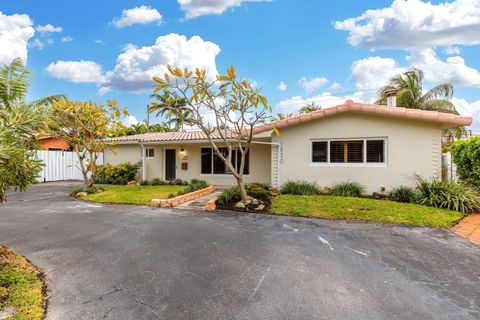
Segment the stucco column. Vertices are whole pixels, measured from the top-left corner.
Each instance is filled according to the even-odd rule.
[[[141,144],[142,160],[142,180],[147,180],[146,168],[145,153],[145,148],[143,144]]]

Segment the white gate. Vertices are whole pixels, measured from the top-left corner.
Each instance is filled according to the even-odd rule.
[[[43,162],[43,167],[38,179],[41,182],[69,180],[83,180],[83,178],[76,153],[69,151],[55,151],[37,150],[37,158]],[[103,164],[103,153],[100,153],[97,160],[97,164]]]

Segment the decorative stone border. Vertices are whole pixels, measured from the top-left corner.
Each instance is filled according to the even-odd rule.
[[[208,194],[212,193],[216,190],[213,186],[209,186],[209,187],[202,189],[183,195],[177,196],[173,198],[169,199],[152,199],[151,204],[151,206],[160,207],[174,207],[189,201],[191,201],[204,196]]]
[[[216,210],[216,203],[217,199],[216,197],[211,199],[207,202],[206,210],[211,211]]]

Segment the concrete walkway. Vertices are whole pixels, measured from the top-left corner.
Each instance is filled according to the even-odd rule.
[[[467,239],[476,244],[480,245],[480,214],[475,214],[466,217],[459,223],[453,228],[454,232],[460,236]]]

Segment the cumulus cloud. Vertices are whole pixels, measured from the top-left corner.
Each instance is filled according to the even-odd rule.
[[[310,78],[302,77],[298,82],[304,89],[307,93],[313,92],[314,91],[319,88],[328,84],[328,79],[324,77],[320,77]]]
[[[120,28],[131,26],[135,24],[147,24],[151,23],[156,22],[160,23],[162,20],[162,16],[158,10],[149,6],[142,5],[142,6],[135,7],[130,9],[126,9],[122,11],[122,17],[113,19],[112,23],[115,27]]]
[[[243,3],[248,2],[269,2],[272,0],[176,0],[180,5],[181,9],[186,12],[186,18],[193,18],[206,15],[217,14],[221,14],[231,7],[239,6]]]
[[[206,41],[198,36],[194,36],[189,39],[185,36],[176,34],[170,34],[156,38],[156,43],[151,46],[138,47],[131,44],[126,46],[117,58],[116,64],[113,70],[103,73],[101,66],[92,61],[60,61],[50,64],[47,68],[47,72],[55,77],[69,80],[73,82],[93,82],[101,86],[99,93],[104,93],[111,89],[116,89],[133,92],[151,89],[153,84],[152,76],[161,76],[168,71],[167,66],[169,64],[176,67],[192,69],[198,68],[205,69],[208,78],[213,80],[217,74],[216,57],[220,51],[219,46],[212,42]]]
[[[288,87],[286,83],[282,81],[281,81],[277,87],[277,89],[283,92],[283,91],[287,90]]]
[[[480,99],[470,103],[466,100],[462,98],[452,97],[451,101],[455,106],[457,110],[461,115],[473,117],[473,122],[470,128],[477,131],[476,133],[479,134],[480,132]]]
[[[69,42],[73,40],[74,39],[70,36],[64,36],[66,37],[62,37],[61,40],[63,42]]]
[[[28,15],[24,14],[5,15],[0,10],[0,49],[0,63],[9,64],[14,58],[21,58],[25,63],[28,55],[28,42],[33,36],[35,32],[32,21]]]
[[[357,102],[366,102],[365,98],[362,92],[357,92],[351,95],[339,96],[333,95],[328,92],[322,92],[324,93],[315,96],[306,98],[301,96],[296,96],[280,101],[276,106],[278,112],[285,113],[297,113],[299,109],[309,104],[315,103],[314,104],[325,108],[342,104],[347,100],[351,99]]]
[[[96,40],[95,41],[96,44],[104,45],[106,43],[102,40],[98,39]]]
[[[457,46],[450,46],[448,47],[444,50],[445,54],[450,55],[457,55],[461,53],[461,49]]]
[[[37,31],[43,35],[49,33],[58,33],[63,31],[62,27],[56,27],[50,24],[46,24],[48,25],[39,25],[36,27],[36,31]]]
[[[58,61],[51,64],[47,66],[46,70],[48,74],[57,78],[62,79],[67,79],[72,82],[77,83],[103,83],[105,80],[102,70],[101,66],[96,63],[92,61]]]
[[[385,58],[376,56],[366,58],[357,60],[352,63],[352,71],[350,79],[356,87],[357,89],[367,91],[376,91],[380,87],[388,83],[391,78],[405,71],[407,69],[398,66],[395,60],[391,58]]]
[[[329,89],[333,91],[337,91],[341,89],[342,89],[342,85],[340,83],[336,82],[332,83],[329,87]]]
[[[133,115],[127,115],[122,121],[123,125],[127,126],[125,127],[131,127],[129,126],[135,125],[139,123],[138,119]]]
[[[480,87],[480,71],[466,65],[464,59],[460,56],[450,56],[444,61],[438,58],[434,50],[432,49],[415,50],[406,58],[411,64],[411,65],[424,71],[425,73],[425,80],[433,83],[448,82],[460,86]]]
[[[355,46],[362,46],[374,49],[383,48],[413,49],[420,48],[427,48],[436,46],[465,45],[471,45],[480,44],[480,39],[478,35],[480,28],[480,0],[458,0],[436,4],[415,0],[394,0],[391,6],[386,8],[366,11],[360,16],[336,22],[334,28],[349,32],[348,42]]]
[[[36,38],[35,37],[28,45],[28,47],[32,48],[36,48],[40,50],[42,50],[45,46],[45,45],[40,39]]]

